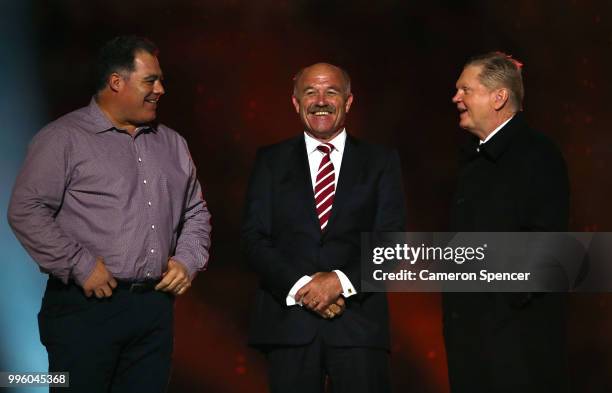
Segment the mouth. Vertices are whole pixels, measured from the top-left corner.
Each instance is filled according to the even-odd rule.
[[[159,101],[159,97],[155,98],[149,98],[145,99],[145,103],[146,102],[157,105],[158,101]]]
[[[314,105],[308,108],[308,114],[312,116],[318,117],[322,117],[331,115],[335,113],[336,111],[335,107],[331,105]]]

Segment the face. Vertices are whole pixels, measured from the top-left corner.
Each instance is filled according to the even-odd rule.
[[[292,101],[296,111],[299,115],[306,131],[315,138],[321,140],[328,140],[334,137],[344,125],[346,114],[349,110],[353,100],[353,96],[347,93],[347,86],[340,70],[330,65],[324,64],[318,64],[305,69],[296,85],[296,89]]]
[[[146,52],[138,52],[134,59],[135,70],[126,77],[122,77],[117,90],[117,98],[122,117],[122,122],[127,126],[137,126],[151,122],[156,118],[156,111],[159,98],[165,93],[162,83],[163,78],[159,63],[156,57]]]
[[[460,116],[459,126],[480,137],[485,136],[492,131],[491,124],[495,123],[496,111],[495,91],[490,90],[480,82],[479,77],[481,66],[467,66],[463,71],[456,83],[456,87],[457,91],[452,100],[457,106]]]

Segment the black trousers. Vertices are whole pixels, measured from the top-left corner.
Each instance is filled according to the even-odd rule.
[[[70,388],[51,388],[52,392],[116,393],[125,392],[166,392],[170,374],[173,343],[173,296],[165,293],[152,290],[134,292],[125,287],[117,288],[109,299],[86,298],[81,288],[74,284],[66,285],[51,277],[48,282],[38,318],[41,342],[47,349],[49,360],[49,371],[69,371]]]
[[[389,373],[389,355],[386,350],[374,348],[354,347],[335,347],[326,344],[324,337],[317,335],[312,343],[305,346],[289,347],[274,347],[266,349],[269,366],[269,384],[271,393],[315,393],[329,391],[336,393],[386,393],[391,391]]]

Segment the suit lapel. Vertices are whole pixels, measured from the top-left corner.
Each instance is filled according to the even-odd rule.
[[[282,183],[287,183],[292,190],[295,191],[296,199],[291,203],[296,203],[295,208],[305,212],[305,224],[320,233],[319,223],[316,211],[313,188],[304,137],[300,136],[288,152],[287,163],[287,173],[283,176]]]
[[[362,166],[364,157],[361,153],[359,141],[347,134],[347,137],[344,149],[340,171],[340,176],[338,180],[332,209],[332,213],[328,225],[328,230],[324,233],[329,233],[333,228],[335,222],[343,207],[347,202],[350,197],[352,188],[358,181]]]

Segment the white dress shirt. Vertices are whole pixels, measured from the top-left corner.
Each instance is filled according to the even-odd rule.
[[[316,148],[322,143],[305,132],[304,135],[313,189],[316,182],[316,178],[319,166],[325,154]],[[343,152],[347,135],[345,128],[335,137],[329,141],[334,147],[330,155],[330,158],[334,168],[336,182],[334,187],[337,188],[337,182],[339,178]],[[286,299],[287,306],[292,306],[296,304],[302,305],[295,302],[295,296],[298,291],[312,279],[310,276],[303,276],[296,282],[290,290]],[[341,270],[334,270],[340,281],[343,291],[342,295],[346,298],[356,294],[356,290],[346,275]]]

